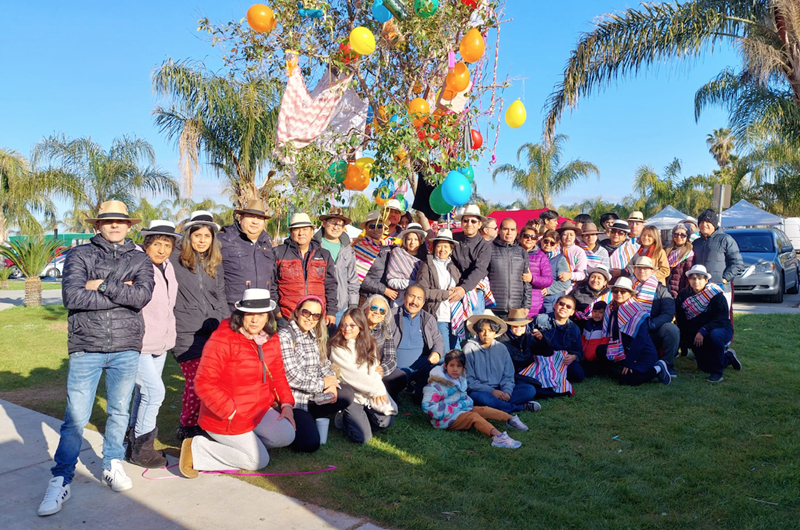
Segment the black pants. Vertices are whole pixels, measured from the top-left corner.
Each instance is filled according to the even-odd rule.
[[[313,402],[308,402],[308,411],[298,408],[293,409],[296,426],[296,433],[294,441],[290,447],[297,452],[305,452],[309,453],[314,452],[319,449],[320,443],[320,439],[316,424],[316,418],[331,416],[337,412],[345,409],[353,403],[354,397],[354,390],[348,385],[341,383],[341,387],[338,391],[337,401],[323,405],[319,405]]]
[[[638,386],[648,382],[658,376],[654,368],[650,368],[644,372],[633,371],[620,375],[619,380],[620,385],[633,386]]]
[[[387,391],[394,401],[397,402],[399,394],[408,384],[408,376],[402,369],[396,369],[389,374],[383,377],[382,379]]]

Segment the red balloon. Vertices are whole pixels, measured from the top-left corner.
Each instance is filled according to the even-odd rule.
[[[473,10],[477,8],[477,0],[461,0],[461,3],[467,6],[471,9],[473,9]]]
[[[471,135],[471,149],[478,149],[482,146],[483,140],[482,136],[479,130],[475,129],[471,129],[470,133]]]
[[[352,48],[349,42],[338,45],[341,53],[342,60],[344,64],[348,64],[357,59],[358,55]]]

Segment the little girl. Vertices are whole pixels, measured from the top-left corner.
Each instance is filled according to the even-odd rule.
[[[429,416],[434,427],[456,430],[467,430],[472,427],[492,438],[491,446],[515,449],[521,447],[521,442],[511,439],[506,432],[501,432],[489,423],[487,419],[506,422],[507,427],[524,431],[529,429],[518,417],[490,407],[473,407],[473,401],[467,394],[467,382],[463,372],[466,362],[465,354],[459,350],[451,350],[445,355],[444,364],[437,366],[431,371],[428,384],[424,387],[422,409]]]

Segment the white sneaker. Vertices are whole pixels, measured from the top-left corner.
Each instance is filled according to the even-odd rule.
[[[62,509],[62,504],[71,498],[70,484],[63,485],[64,478],[60,476],[51,479],[49,483],[43,500],[39,506],[38,511],[38,516],[45,516],[57,513]]]
[[[103,482],[110,487],[113,491],[118,492],[124,491],[132,488],[133,486],[131,479],[126,474],[123,468],[120,460],[112,459],[110,467],[112,469],[103,471]]]

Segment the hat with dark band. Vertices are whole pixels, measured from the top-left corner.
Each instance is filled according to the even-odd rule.
[[[525,326],[529,323],[533,321],[533,319],[527,317],[529,310],[522,308],[518,309],[513,309],[509,310],[507,318],[503,321],[509,326]]]
[[[272,218],[266,211],[263,201],[256,199],[249,199],[243,208],[234,210],[234,213],[240,215],[250,215],[267,219]]]
[[[100,221],[116,220],[127,221],[134,225],[140,223],[142,219],[136,219],[129,216],[127,207],[123,202],[116,200],[110,200],[102,203],[98,211],[97,217],[93,218],[86,218],[85,221],[92,224],[95,224]]]
[[[149,227],[141,229],[141,233],[144,237],[155,235],[160,235],[173,237],[177,240],[183,237],[182,235],[176,232],[175,224],[170,221],[164,220],[154,220],[149,223]]]
[[[213,221],[213,216],[210,212],[203,210],[197,210],[190,215],[189,221],[184,224],[183,231],[186,232],[191,228],[195,226],[207,226],[216,232],[220,230],[219,225]]]
[[[277,306],[276,302],[270,299],[270,293],[268,289],[262,289],[255,288],[245,290],[241,301],[235,302],[234,307],[239,311],[247,313],[265,313],[274,310]]]

